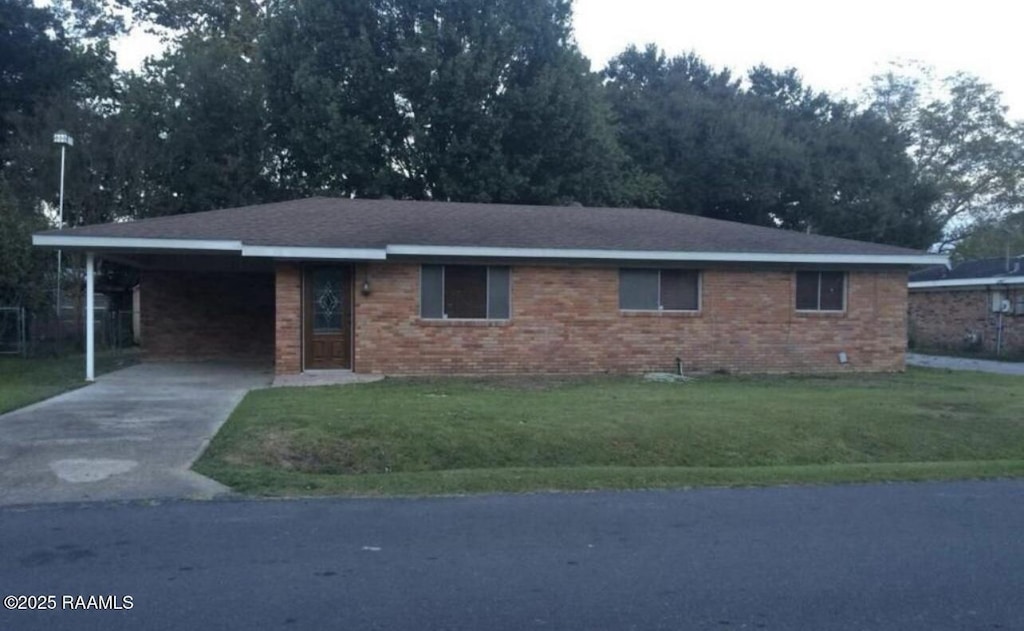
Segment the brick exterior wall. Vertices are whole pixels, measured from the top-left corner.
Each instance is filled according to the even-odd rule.
[[[925,349],[968,350],[979,350],[992,353],[996,350],[1000,319],[999,314],[991,312],[991,293],[985,289],[950,291],[911,291],[909,301],[909,336],[913,347]],[[1003,315],[1003,353],[1008,356],[1024,356],[1024,315]],[[1008,289],[1008,297],[1014,306],[1024,294],[1024,288]],[[972,346],[966,339],[971,334],[977,335],[978,345]]]
[[[618,305],[618,269],[605,268],[517,266],[512,268],[512,319],[506,322],[427,321],[419,319],[419,268],[416,264],[370,264],[368,270],[374,292],[369,296],[355,295],[355,372],[393,374],[564,373],[666,371],[674,369],[676,356],[682,359],[685,371],[774,372],[894,371],[903,370],[907,325],[907,275],[905,270],[849,273],[847,310],[842,314],[797,313],[794,308],[794,274],[790,271],[709,269],[702,274],[702,310],[695,314],[620,312]],[[849,364],[842,367],[836,357],[841,350],[848,354]],[[358,266],[356,279],[363,278],[365,267]]]
[[[240,359],[270,363],[273,357],[274,337],[273,317],[274,291],[273,277],[269,274],[156,271],[143,271],[140,287],[140,303],[143,352],[149,358],[171,360]]]
[[[276,305],[275,310],[275,373],[280,374],[295,374],[302,371],[302,270],[298,264],[278,263],[276,267],[275,280]]]

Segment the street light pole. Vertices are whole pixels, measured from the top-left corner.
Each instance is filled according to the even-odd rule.
[[[53,142],[61,146],[61,159],[59,205],[58,229],[63,228],[64,189],[66,148],[74,146],[73,137],[66,131],[62,129],[54,133]],[[58,351],[62,350],[63,337],[61,296],[62,292],[62,251],[57,249],[57,270],[55,303],[57,319],[57,333]]]

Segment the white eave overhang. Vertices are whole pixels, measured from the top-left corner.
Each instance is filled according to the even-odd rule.
[[[60,247],[84,249],[90,248],[101,249],[134,250],[183,250],[206,251],[231,251],[238,252],[242,250],[242,245],[241,241],[219,240],[172,239],[156,238],[128,238],[60,235],[44,235],[33,235],[32,239],[33,245],[38,246]]]
[[[997,286],[1018,285],[1024,285],[1024,277],[990,277],[986,278],[950,279],[943,280],[908,282],[909,289],[919,289],[923,290],[930,289],[959,289],[984,288]]]
[[[895,255],[807,254],[672,251],[580,249],[560,249],[400,245],[389,245],[386,250],[389,256],[473,258],[512,259],[546,259],[579,260],[694,262],[783,263],[841,265],[921,265],[948,264],[948,257],[941,255]]]
[[[948,265],[948,256],[932,254],[912,255],[806,254],[629,250],[601,249],[568,249],[408,245],[389,245],[384,248],[347,248],[247,245],[239,241],[148,238],[131,238],[33,234],[33,245],[46,247],[147,252],[216,252],[235,253],[243,257],[315,260],[385,260],[391,257],[435,257],[454,258],[548,260],[666,262],[848,265]]]
[[[359,248],[341,248],[274,246],[255,246],[245,245],[241,241],[145,238],[98,237],[69,235],[33,235],[33,245],[38,246],[85,249],[110,250],[122,252],[169,252],[234,253],[244,257],[323,260],[383,260],[387,257],[385,249]]]
[[[386,253],[385,249],[357,248],[296,247],[286,246],[242,246],[241,253],[243,257],[324,260],[386,260]]]

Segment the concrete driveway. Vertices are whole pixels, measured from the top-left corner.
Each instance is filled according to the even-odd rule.
[[[227,490],[220,484],[188,469],[248,390],[270,384],[272,377],[269,369],[214,363],[146,363],[100,376],[94,384],[0,416],[0,505],[48,502],[172,498],[210,498]]]
[[[907,353],[906,358],[907,365],[950,370],[988,372],[987,373],[1024,376],[1024,362],[1006,362],[945,356],[936,356]]]

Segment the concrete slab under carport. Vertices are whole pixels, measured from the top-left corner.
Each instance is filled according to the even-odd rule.
[[[222,485],[188,469],[249,389],[270,385],[273,377],[270,366],[221,362],[194,363],[144,363],[98,377],[94,384],[0,416],[0,505],[63,502],[181,498],[209,499],[228,490]]]

